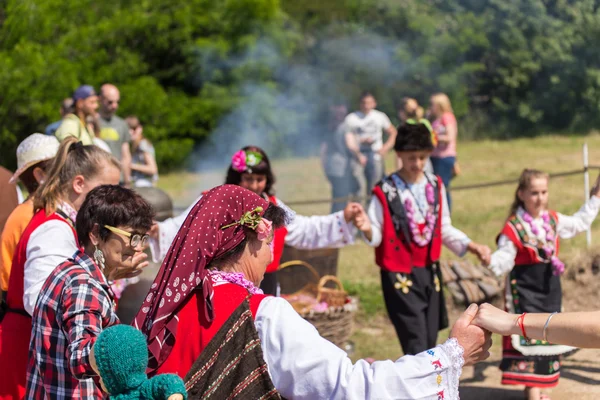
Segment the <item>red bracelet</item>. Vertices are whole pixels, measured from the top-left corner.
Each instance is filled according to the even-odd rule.
[[[523,313],[518,319],[518,323],[522,333],[523,337],[528,340],[528,336],[527,338],[525,327],[524,324],[524,320],[525,316],[527,313]]]

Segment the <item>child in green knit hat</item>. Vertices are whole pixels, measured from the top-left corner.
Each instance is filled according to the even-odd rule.
[[[122,400],[187,400],[187,395],[183,380],[175,374],[162,374],[149,379],[145,373],[148,362],[148,353],[146,339],[141,332],[128,325],[115,325],[103,331],[98,337],[91,352],[90,359],[92,367],[101,378],[100,382],[103,390],[109,394],[111,399]]]

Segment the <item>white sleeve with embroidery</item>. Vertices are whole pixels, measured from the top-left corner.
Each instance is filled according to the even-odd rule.
[[[490,265],[487,267],[497,276],[501,276],[511,271],[515,264],[515,260],[517,253],[517,249],[513,242],[505,235],[500,235],[498,239],[498,248],[492,255]]]
[[[362,234],[363,239],[368,245],[373,247],[377,247],[381,244],[382,238],[383,216],[383,207],[380,201],[376,196],[372,196],[367,210],[367,214],[371,222],[371,226],[372,236],[370,241]]]
[[[149,245],[153,262],[158,263],[162,263],[168,251],[178,232],[191,210],[202,197],[202,195],[194,201],[185,211],[176,217],[169,218],[164,221],[158,223],[159,230],[158,231],[158,239],[151,238],[149,241]]]
[[[464,362],[462,348],[455,339],[450,339],[441,345],[415,356],[405,356],[395,360],[378,361],[371,364],[359,359],[354,365],[344,351],[320,336],[315,327],[299,316],[285,299],[270,297],[261,302],[256,315],[255,324],[260,338],[264,356],[270,375],[275,387],[283,397],[292,399],[394,399],[459,400],[458,392],[459,380]]]
[[[593,196],[573,215],[568,216],[558,213],[557,233],[561,239],[569,239],[586,230],[591,226],[597,215],[600,208],[600,198]]]
[[[442,185],[441,189],[442,205],[441,203],[442,223],[442,239],[443,243],[447,248],[460,257],[464,256],[467,251],[467,247],[471,243],[471,239],[463,232],[452,226],[452,223],[447,202],[446,191],[444,186]]]
[[[286,211],[290,220],[287,226],[288,233],[285,238],[285,243],[288,245],[298,249],[312,249],[341,247],[354,243],[354,228],[351,222],[346,222],[342,211],[337,212],[329,215],[319,216],[310,216],[310,217],[298,215],[285,205],[281,200],[277,199],[277,205]]]
[[[65,222],[57,220],[51,220],[44,223],[34,230],[29,239],[26,251],[26,260],[24,268],[24,288],[23,302],[25,310],[31,315],[33,315],[38,296],[44,283],[52,271],[59,265],[66,260],[72,257],[77,250],[77,245],[74,233],[70,226]]]

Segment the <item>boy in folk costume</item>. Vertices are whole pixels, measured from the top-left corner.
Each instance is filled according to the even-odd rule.
[[[591,197],[575,215],[567,216],[548,209],[548,175],[540,171],[527,169],[522,172],[508,218],[498,238],[498,250],[493,253],[489,267],[498,277],[507,273],[505,292],[506,303],[505,307],[508,312],[522,314],[518,321],[521,328],[521,335],[503,337],[503,357],[500,368],[503,372],[502,383],[508,385],[525,385],[527,398],[531,400],[549,399],[547,395],[541,394],[541,389],[557,386],[560,374],[560,361],[561,355],[571,352],[573,347],[551,344],[544,340],[531,340],[527,338],[525,326],[527,320],[526,313],[556,313],[561,311],[562,294],[560,276],[564,271],[564,264],[558,259],[559,239],[568,239],[588,229],[596,217],[600,208],[600,201],[597,182]]]
[[[396,330],[404,353],[414,355],[436,345],[438,331],[447,327],[447,314],[441,287],[441,273],[438,265],[442,244],[461,257],[468,251],[475,254],[484,262],[489,262],[490,248],[471,241],[464,233],[452,226],[448,209],[444,185],[439,177],[424,171],[427,159],[433,149],[432,132],[428,121],[420,120],[399,127],[394,149],[402,162],[402,168],[384,179],[376,185],[367,213],[362,212],[356,218],[356,225],[362,232],[367,243],[375,248],[376,262],[381,269],[381,278],[384,297],[389,316]]]

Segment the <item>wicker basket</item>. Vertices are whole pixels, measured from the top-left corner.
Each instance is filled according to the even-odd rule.
[[[354,313],[358,310],[358,300],[347,295],[342,284],[336,276],[328,275],[320,278],[315,269],[308,263],[299,260],[295,260],[280,264],[279,270],[295,266],[302,266],[309,270],[313,280],[297,291],[285,296],[290,298],[305,296],[309,296],[316,300],[316,303],[325,302],[330,306],[322,311],[313,309],[314,301],[308,302],[288,299],[295,310],[316,328],[320,335],[338,346],[343,348],[352,333]],[[332,281],[338,286],[334,289],[325,286]]]
[[[319,280],[318,287],[317,303],[321,302],[325,302],[331,307],[342,307],[346,302],[348,295],[344,290],[342,284],[337,277],[330,275],[326,275]],[[325,286],[328,282],[333,282],[337,285],[338,289],[329,288]]]
[[[352,334],[354,315],[358,308],[358,300],[353,297],[349,297],[350,301],[341,307],[331,307],[325,311],[321,312],[312,310],[299,314],[316,328],[320,335],[333,343],[337,346],[343,349]]]
[[[298,291],[285,295],[286,298],[299,298],[296,300],[288,300],[295,310],[300,314],[311,307],[313,306],[313,302],[302,301],[302,296],[306,296],[317,299],[319,295],[319,275],[315,269],[308,263],[300,260],[296,260],[280,264],[279,270],[295,266],[302,266],[309,270],[314,280],[308,283]]]

